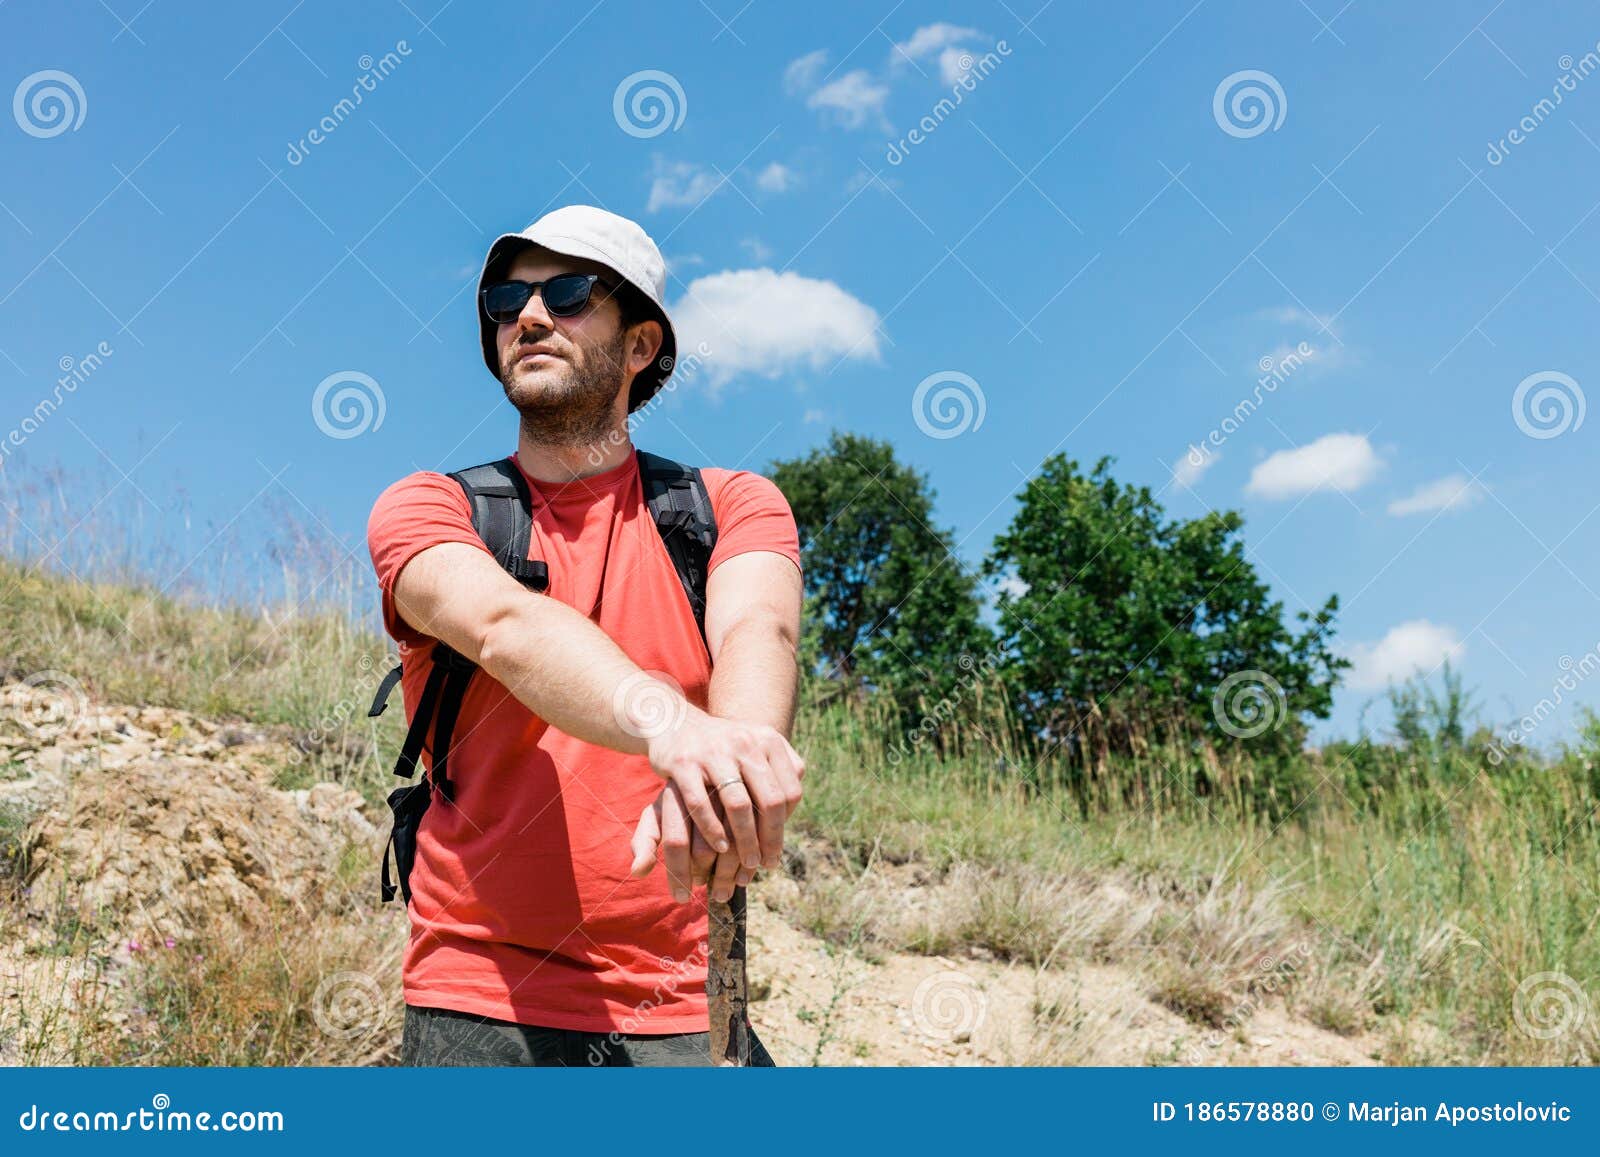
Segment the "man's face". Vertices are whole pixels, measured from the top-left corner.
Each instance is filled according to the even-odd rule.
[[[531,248],[520,253],[503,277],[507,280],[541,282],[564,273],[592,273],[600,275],[587,305],[573,317],[555,317],[549,313],[539,292],[532,296],[517,319],[497,326],[500,375],[508,400],[539,430],[561,440],[590,438],[612,420],[614,409],[636,372],[648,365],[659,342],[658,327],[652,322],[624,329],[618,304],[608,296],[619,280],[616,274],[596,263]]]

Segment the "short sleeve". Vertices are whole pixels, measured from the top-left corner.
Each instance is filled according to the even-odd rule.
[[[405,565],[424,549],[444,543],[459,542],[487,549],[472,527],[470,508],[460,485],[443,474],[425,471],[414,473],[388,487],[378,498],[370,514],[367,531],[369,550],[380,587],[384,627],[397,642],[415,647],[430,639],[404,622],[394,606],[394,585]]]
[[[708,568],[709,573],[729,559],[745,553],[760,551],[782,554],[800,568],[800,556],[797,526],[788,502],[777,486],[765,477],[746,471],[726,471],[713,468],[702,470],[718,526],[718,537]]]

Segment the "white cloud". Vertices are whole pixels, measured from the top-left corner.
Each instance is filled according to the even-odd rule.
[[[739,244],[750,256],[752,260],[759,262],[767,261],[773,254],[773,250],[758,238],[751,237],[742,239]]]
[[[903,183],[897,179],[876,174],[864,168],[860,168],[846,182],[845,193],[853,195],[866,186],[873,186],[886,193],[903,187]]]
[[[883,109],[889,91],[887,85],[875,81],[867,71],[858,69],[845,74],[811,93],[807,100],[808,107],[823,110],[833,115],[845,128],[861,128],[871,117],[887,127]]]
[[[1282,305],[1258,310],[1254,315],[1257,319],[1272,321],[1282,325],[1302,327],[1322,331],[1333,332],[1332,318],[1328,315],[1318,314],[1294,305]]]
[[[1458,663],[1465,653],[1465,645],[1454,627],[1436,624],[1424,618],[1402,623],[1389,630],[1377,644],[1354,644],[1347,653],[1353,664],[1346,674],[1346,683],[1356,690],[1380,690],[1392,683],[1400,683],[1418,673],[1428,674],[1446,659]]]
[[[974,57],[971,51],[958,47],[948,47],[939,53],[940,78],[947,84],[953,86],[964,76],[971,71],[974,64]]]
[[[681,267],[700,265],[705,263],[705,259],[701,254],[695,253],[672,254],[666,258],[666,263],[669,270],[675,270]]]
[[[827,53],[825,49],[819,49],[794,60],[787,66],[784,76],[784,88],[792,94],[808,91],[814,87],[827,60]]]
[[[778,162],[772,162],[759,172],[755,178],[757,187],[763,191],[773,193],[784,193],[794,186],[796,178],[795,171]]]
[[[1001,577],[997,584],[998,592],[1008,596],[1014,600],[1024,597],[1031,589],[1029,584],[1014,574],[1008,574]]]
[[[842,358],[877,360],[879,313],[831,281],[812,279],[793,273],[761,268],[725,271],[696,279],[672,309],[681,351],[696,350],[703,341],[710,352],[704,359],[711,386],[715,388],[744,373],[772,378],[802,367],[822,370]]]
[[[1202,476],[1222,456],[1219,451],[1192,445],[1173,467],[1172,476],[1176,483],[1184,487],[1192,487]]]
[[[1285,498],[1324,489],[1354,490],[1372,480],[1384,465],[1365,435],[1338,433],[1325,436],[1298,448],[1274,453],[1254,468],[1246,492],[1269,498]]]
[[[983,34],[976,29],[958,26],[945,22],[940,22],[918,28],[907,41],[897,43],[891,55],[891,61],[902,64],[908,59],[913,61],[923,59],[943,50],[973,39],[981,38]]]
[[[664,207],[683,207],[697,205],[716,191],[722,180],[716,173],[702,165],[684,161],[668,163],[657,157],[647,208],[647,212],[655,212]]]
[[[1421,513],[1464,509],[1481,500],[1484,494],[1482,486],[1464,474],[1456,473],[1420,486],[1407,497],[1391,502],[1387,507],[1389,515],[1404,516]]]
[[[1268,356],[1271,366],[1252,362],[1251,371],[1253,375],[1272,373],[1285,359],[1293,358],[1302,364],[1294,366],[1294,373],[1310,372],[1321,374],[1334,369],[1358,364],[1351,348],[1342,341],[1331,316],[1314,312],[1293,304],[1284,304],[1260,309],[1250,315],[1253,320],[1291,331],[1293,335],[1285,339],[1267,338],[1275,343]],[[1310,354],[1301,353],[1302,348],[1311,350]]]
[[[803,422],[807,424],[819,424],[826,421],[826,413],[820,409],[807,409],[803,415]]]

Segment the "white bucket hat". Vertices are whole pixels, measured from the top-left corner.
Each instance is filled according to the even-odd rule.
[[[630,391],[629,412],[635,411],[659,390],[670,375],[675,362],[676,344],[674,329],[664,306],[666,274],[664,259],[655,243],[638,223],[592,205],[568,205],[549,212],[518,233],[501,234],[488,249],[478,284],[478,310],[481,344],[486,366],[499,379],[499,361],[495,325],[482,310],[481,293],[492,277],[498,281],[515,255],[533,244],[560,255],[591,260],[604,264],[640,292],[653,308],[663,329],[663,341],[655,362],[636,375]]]

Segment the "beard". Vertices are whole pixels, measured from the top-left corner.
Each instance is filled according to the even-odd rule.
[[[523,354],[523,345],[520,341],[502,356],[500,377],[508,399],[519,412],[523,429],[539,444],[573,447],[595,444],[609,435],[615,423],[615,405],[624,383],[625,334],[619,332],[611,342],[579,350],[569,343],[569,349],[583,355],[581,364],[565,356],[548,361],[530,374],[517,377],[516,362]]]

